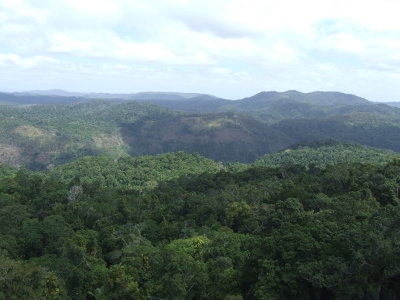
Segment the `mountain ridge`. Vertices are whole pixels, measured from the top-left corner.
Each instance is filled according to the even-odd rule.
[[[127,99],[132,100],[143,99],[143,100],[152,98],[154,100],[161,98],[170,100],[189,99],[197,97],[204,97],[204,96],[215,99],[220,99],[232,101],[244,101],[249,100],[270,99],[275,97],[274,101],[280,98],[284,99],[296,97],[310,97],[314,98],[318,97],[321,99],[328,97],[336,96],[336,98],[351,98],[355,101],[362,102],[370,101],[352,94],[345,93],[334,91],[324,91],[302,92],[295,90],[289,90],[281,92],[275,91],[262,91],[253,95],[238,99],[228,99],[208,94],[200,93],[173,92],[153,91],[133,93],[113,93],[91,92],[72,92],[61,89],[52,89],[48,90],[36,90],[17,92],[4,92],[0,91],[0,94],[5,94],[19,96],[46,96],[69,97],[78,97],[94,99]],[[323,104],[329,104],[325,100]]]
[[[357,96],[336,92],[321,92],[303,93],[295,91],[280,92],[262,92],[244,100],[226,100],[203,94],[199,96],[190,93],[190,98],[168,98],[172,94],[155,93],[161,97],[156,100],[130,101],[122,99],[87,99],[76,97],[0,94],[0,102],[22,100],[22,105],[0,105],[0,161],[37,170],[49,168],[88,155],[107,155],[111,156],[156,154],[179,151],[196,152],[215,160],[226,162],[236,161],[250,163],[262,155],[282,150],[294,143],[328,139],[329,138],[359,143],[365,145],[400,151],[400,109],[383,104],[376,104]],[[43,99],[44,104],[33,105],[37,99]],[[51,104],[60,100],[68,103]]]

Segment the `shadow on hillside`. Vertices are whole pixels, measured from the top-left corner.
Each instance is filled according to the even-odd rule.
[[[192,115],[193,116],[181,116],[165,117],[157,120],[151,119],[142,120],[132,124],[121,124],[121,135],[124,141],[130,148],[129,153],[134,156],[140,155],[157,154],[168,152],[183,151],[191,153],[197,153],[217,161],[230,162],[234,161],[241,162],[250,163],[263,154],[278,151],[290,145],[293,141],[277,131],[263,124],[258,122],[247,124],[242,120],[235,120],[212,117]]]

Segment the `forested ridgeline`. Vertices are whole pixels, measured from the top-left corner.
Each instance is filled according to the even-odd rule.
[[[329,165],[335,165],[341,163],[355,162],[371,164],[384,164],[396,159],[400,158],[399,154],[395,152],[361,145],[359,144],[331,140],[316,141],[308,143],[299,143],[279,152],[263,155],[253,164],[259,166],[278,167],[298,164],[308,167],[312,166],[325,167]]]
[[[120,128],[122,124],[134,122],[150,115],[157,119],[164,114],[175,114],[163,108],[148,104],[133,102],[119,104],[103,101],[91,101],[86,103],[37,105],[17,107],[0,105],[0,162],[19,167],[24,167],[34,170],[44,170],[53,166],[62,164],[83,156],[92,155],[104,155],[115,156],[128,155],[129,150],[121,135]]]
[[[84,156],[96,156],[100,155],[112,157],[150,155],[179,151],[197,153],[217,161],[252,163],[263,155],[277,152],[289,148],[292,144],[318,140],[333,139],[361,144],[400,152],[400,109],[383,104],[376,104],[356,96],[334,92],[324,92],[302,93],[295,91],[281,92],[263,92],[248,98],[235,101],[221,99],[208,95],[172,93],[146,93],[134,95],[116,95],[100,94],[90,95],[70,94],[71,97],[21,94],[0,94],[0,103],[12,101],[22,105],[0,105],[0,163],[4,163],[17,167],[25,167],[36,171],[49,169]],[[99,96],[107,100],[92,100],[87,98]],[[61,95],[69,95],[59,91]]]
[[[300,165],[273,168],[218,164],[196,155],[179,154],[114,161],[106,157],[88,158],[42,173],[0,166],[0,262],[1,266],[0,299],[397,299],[400,294],[400,209],[399,205],[400,163],[396,160],[384,165],[345,163],[321,168],[312,164],[306,168]]]

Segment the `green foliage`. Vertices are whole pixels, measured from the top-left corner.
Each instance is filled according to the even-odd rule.
[[[355,142],[366,145],[400,151],[400,110],[383,104],[374,104],[356,96],[337,93],[326,93],[318,92],[305,94],[294,91],[288,91],[283,93],[271,92],[261,93],[249,98],[236,101],[231,101],[204,96],[198,98],[154,101],[160,105],[189,112],[186,113],[174,111],[147,103],[120,101],[89,101],[85,98],[80,102],[75,98],[70,99],[72,104],[54,104],[22,106],[0,105],[0,161],[16,167],[24,167],[34,170],[46,170],[84,156],[107,156],[115,158],[130,155],[151,155],[169,152],[182,151],[197,153],[217,161],[252,163],[262,154],[278,152],[294,143],[317,140],[334,139]],[[153,102],[150,98],[143,102]]]
[[[217,172],[221,167],[218,163],[197,154],[188,154],[184,152],[179,152],[175,153],[168,153],[155,156],[126,157],[114,158],[101,156],[93,157],[85,157],[78,159],[71,163],[59,166],[49,171],[48,175],[53,178],[61,181],[65,183],[71,183],[83,185],[95,185],[104,187],[115,188],[141,190],[155,188],[161,182],[175,178],[192,174],[197,174],[205,172]]]
[[[23,166],[33,170],[45,170],[83,156],[94,155],[106,155],[114,158],[129,155],[143,155],[179,151],[195,152],[220,161],[234,161],[251,162],[264,153],[277,151],[294,141],[257,120],[231,113],[200,115],[183,115],[153,105],[135,102],[117,103],[102,101],[91,101],[81,103],[58,105],[38,105],[23,107],[0,106],[0,161],[17,167]]]
[[[131,149],[130,154],[137,155],[156,154],[177,151],[195,152],[218,161],[227,162],[237,161],[247,163],[252,162],[258,157],[263,154],[277,151],[294,142],[294,140],[265,124],[250,117],[232,113],[215,114],[166,116],[158,118],[145,118],[135,123],[127,124],[122,127],[122,133]]]
[[[120,123],[132,123],[148,115],[156,116],[169,113],[164,109],[148,104],[132,102],[121,104],[102,101],[92,101],[83,103],[67,104],[37,105],[20,107],[0,106],[0,161],[17,166],[23,166],[36,170],[41,170],[59,164],[65,163],[82,156],[103,154],[115,156],[127,154],[127,147],[120,132]]]
[[[96,101],[64,105],[38,105],[22,107],[0,106],[0,161],[45,172],[37,172],[0,165],[0,299],[308,299],[395,299],[400,297],[400,191],[400,164],[398,154],[354,144],[330,141],[324,142],[327,138],[357,142],[396,150],[400,149],[399,111],[382,105],[374,105],[352,95],[316,93],[306,94],[290,91],[283,93],[261,93],[249,99],[227,104],[223,99],[209,109],[212,101],[209,97],[197,106],[195,99],[178,104],[181,109],[197,107],[196,112],[207,110],[225,112],[205,115],[176,113],[152,105],[134,102],[118,103]],[[196,154],[180,152],[149,156],[132,157],[127,156],[181,150],[199,153],[225,162],[232,160],[250,162],[260,155],[287,148],[295,142],[301,143],[285,151],[261,157],[255,164],[219,163]]]
[[[325,167],[328,165],[332,165],[349,162],[356,162],[374,164],[385,164],[400,156],[396,153],[355,144],[351,144],[339,143],[340,144],[327,146],[315,147],[302,146],[295,149],[287,149],[277,153],[264,155],[257,160],[254,164],[256,165],[274,167],[299,164],[310,167],[311,166]]]
[[[66,299],[66,294],[64,288],[63,288],[59,279],[53,272],[47,272],[44,268],[23,262],[15,261],[4,257],[0,257],[0,299],[14,300],[25,299]]]
[[[398,159],[384,165],[374,164],[344,163],[323,167],[294,165],[275,168],[237,165],[224,166],[198,155],[179,152],[150,157],[129,158],[87,157],[43,173],[9,169],[2,174],[0,183],[0,299],[197,299],[385,299],[386,295],[399,296],[400,266],[399,222],[400,218],[400,164]]]
[[[382,112],[371,110],[371,112],[346,112],[324,118],[292,119],[287,119],[271,126],[276,130],[294,139],[298,142],[306,142],[318,140],[334,139],[338,140],[354,142],[374,147],[389,149],[396,151],[400,151],[400,119],[397,111]]]

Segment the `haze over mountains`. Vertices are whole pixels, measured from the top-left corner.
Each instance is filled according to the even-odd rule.
[[[70,161],[84,155],[143,155],[177,151],[196,152],[218,161],[229,162],[253,162],[262,155],[283,150],[295,143],[330,139],[343,140],[396,151],[400,151],[400,108],[381,103],[374,103],[357,96],[336,92],[322,92],[302,93],[297,91],[275,92],[262,92],[250,97],[234,101],[196,93],[172,93],[154,92],[130,94],[73,93],[60,90],[49,90],[18,93],[0,93],[0,109],[0,161],[16,166],[24,166],[34,169],[43,169]]]
[[[20,96],[49,96],[72,97],[78,97],[92,99],[117,99],[144,100],[148,99],[157,100],[179,100],[207,96],[214,99],[231,100],[239,100],[267,98],[271,99],[288,98],[295,97],[298,99],[302,97],[304,101],[308,102],[312,99],[329,104],[328,101],[335,97],[322,98],[321,95],[329,95],[337,97],[336,102],[340,97],[344,100],[353,97],[353,99],[366,100],[366,99],[353,95],[349,94],[332,91],[333,92],[325,91],[327,92],[318,91],[305,93],[294,90],[289,90],[284,92],[270,91],[263,91],[254,95],[240,99],[226,99],[207,94],[199,93],[169,92],[151,92],[153,91],[134,93],[113,93],[91,92],[73,92],[61,89],[51,89],[47,90],[34,90],[18,92],[0,92],[3,94],[10,94]],[[386,102],[389,103],[398,103],[396,102]]]
[[[213,111],[216,109],[222,111],[236,108],[246,110],[263,108],[267,105],[281,104],[284,103],[292,105],[293,101],[304,104],[335,106],[344,105],[379,104],[380,102],[372,102],[360,97],[354,95],[337,92],[323,92],[319,91],[307,93],[299,92],[295,90],[289,90],[284,92],[268,91],[264,91],[254,95],[240,99],[224,99],[209,94],[193,93],[167,92],[114,93],[78,92],[71,92],[59,89],[51,90],[38,90],[10,93],[0,92],[0,103],[17,105],[30,104],[62,104],[86,101],[90,99],[101,99],[117,101],[131,100],[148,102],[174,109],[178,109],[186,111]],[[382,102],[386,105],[400,107],[400,102]]]

